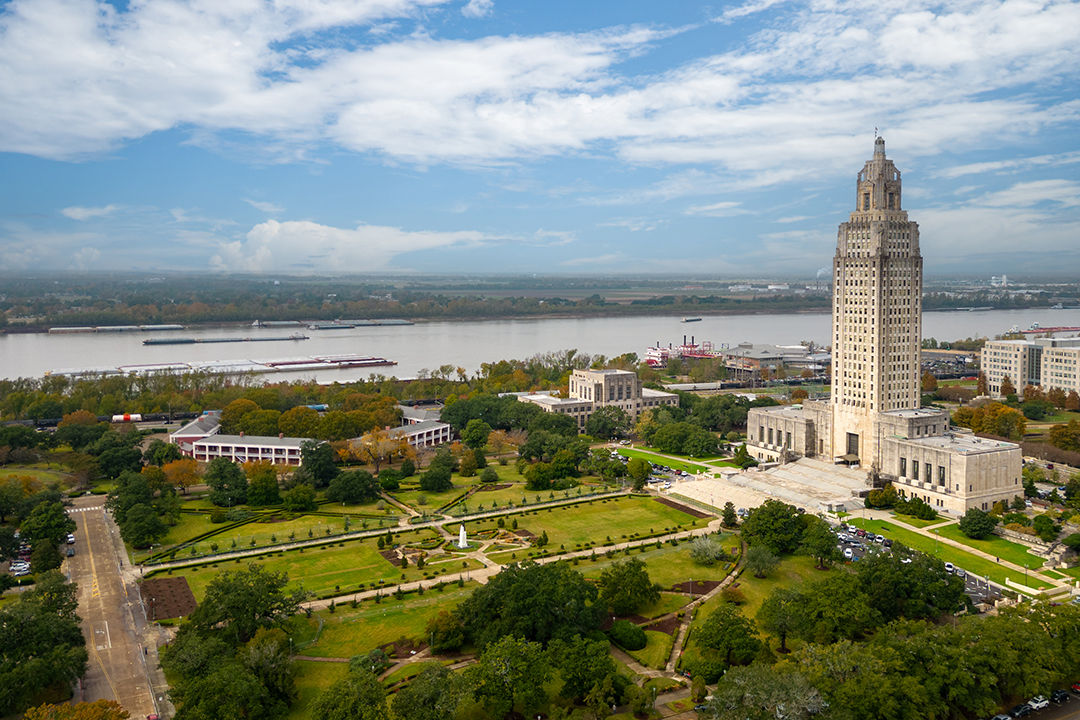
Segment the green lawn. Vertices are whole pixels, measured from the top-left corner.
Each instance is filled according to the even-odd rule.
[[[849,522],[857,526],[899,541],[910,547],[958,566],[977,575],[988,578],[997,584],[1004,585],[1006,578],[1037,588],[1047,588],[1048,584],[1032,578],[1025,579],[1024,574],[1010,569],[909,530],[904,529],[883,521],[855,519]]]
[[[68,473],[59,469],[48,467],[42,463],[37,463],[30,465],[9,465],[0,469],[0,480],[12,477],[28,477],[45,485],[58,482],[63,488],[67,486],[72,476]]]
[[[582,502],[567,506],[545,508],[504,516],[505,525],[509,527],[513,519],[517,519],[519,529],[529,531],[538,537],[546,530],[549,540],[548,551],[556,551],[562,545],[568,551],[587,542],[598,543],[624,541],[634,534],[646,535],[668,531],[683,530],[707,524],[707,519],[695,518],[675,508],[669,507],[650,497],[634,496],[621,496]],[[496,517],[465,522],[466,532],[472,537],[481,530],[496,528]],[[457,532],[458,524],[452,523],[445,526],[448,531]],[[522,559],[522,553],[518,552],[518,558]]]
[[[651,605],[644,607],[638,609],[637,614],[649,619],[660,617],[679,610],[691,601],[690,596],[678,593],[668,592],[661,592],[659,600]]]
[[[910,515],[906,515],[895,513],[890,514],[896,521],[909,526],[921,529],[933,525],[940,524],[947,521],[947,518],[940,516],[933,520],[924,520]]]
[[[371,599],[361,602],[355,610],[346,602],[338,605],[334,613],[322,609],[307,622],[316,625],[320,619],[324,626],[317,642],[304,648],[303,654],[318,657],[348,657],[369,651],[383,644],[405,637],[416,640],[424,640],[424,629],[429,619],[436,616],[442,610],[451,610],[475,590],[476,583],[472,582],[459,589],[455,583],[440,591],[428,590],[422,596],[409,592],[402,601],[389,596],[377,604]]]
[[[777,587],[795,587],[808,580],[813,580],[841,570],[836,568],[828,571],[817,570],[813,559],[807,556],[786,556],[768,577],[760,579],[754,577],[752,573],[744,571],[738,580],[738,589],[742,591],[744,600],[739,606],[740,612],[748,618],[753,619],[764,600]],[[691,624],[691,639],[682,656],[688,660],[697,658],[699,654],[693,639],[694,632],[717,607],[724,602],[719,594],[700,606]]]
[[[974,540],[964,535],[956,524],[952,524],[930,531],[937,534],[1014,563],[1023,567],[1040,568],[1043,564],[1043,559],[1031,553],[1025,546],[994,535],[982,540]]]
[[[720,455],[701,457],[693,457],[679,453],[666,453],[662,450],[655,447],[643,445],[637,445],[627,449],[639,450],[651,453],[663,455],[667,455],[692,462],[710,462],[724,459],[725,456]],[[618,451],[622,448],[616,448]]]
[[[312,714],[310,706],[317,696],[337,681],[346,675],[348,668],[348,663],[330,663],[310,661],[294,661],[295,679],[298,696],[294,702],[287,716],[288,720],[317,720]]]
[[[1066,568],[1059,571],[1071,577],[1076,579],[1080,579],[1080,566],[1074,566],[1076,567]]]
[[[645,451],[619,447],[618,452],[622,455],[629,458],[641,458],[649,461],[653,463],[688,472],[688,473],[695,474],[706,471],[708,468],[703,465],[672,459],[668,457]]]
[[[222,526],[211,524],[209,514],[182,512],[176,525],[169,528],[165,537],[151,549],[141,550],[129,549],[129,554],[134,562],[140,562],[150,555],[161,551],[162,547],[168,547],[180,544],[193,537]]]
[[[634,548],[628,557],[620,551],[613,560],[602,556],[595,563],[583,560],[577,569],[587,578],[598,578],[602,572],[614,562],[629,557],[640,559],[647,565],[649,576],[652,582],[664,588],[669,588],[676,584],[692,580],[721,580],[730,572],[731,562],[709,568],[696,564],[689,557],[689,543],[680,542],[678,546],[673,547],[668,544],[659,549],[651,546],[643,553]],[[724,534],[722,544],[729,550],[738,546],[738,536],[731,534]],[[687,597],[683,604],[689,601]]]
[[[647,644],[645,648],[635,651],[627,651],[631,656],[647,667],[661,670],[665,667],[667,660],[670,656],[674,640],[670,635],[656,631],[646,630]]]
[[[207,585],[218,572],[238,569],[251,562],[273,571],[287,573],[291,579],[290,588],[303,588],[318,595],[326,595],[336,591],[342,594],[368,588],[382,580],[391,589],[395,583],[424,579],[425,574],[453,574],[482,566],[477,561],[432,557],[423,570],[417,570],[413,564],[403,570],[379,555],[375,537],[340,542],[327,545],[269,553],[252,558],[244,558],[196,567],[175,570],[174,575],[186,577],[197,600],[202,598]],[[435,530],[426,529],[395,533],[396,540],[401,543],[415,542],[436,536]]]
[[[243,549],[324,537],[335,535],[345,532],[346,516],[304,515],[291,519],[284,519],[283,514],[263,513],[252,521],[223,531],[199,541],[194,546],[199,554],[208,554],[214,551],[210,544],[217,544],[219,553],[234,549]],[[380,520],[349,518],[349,532],[356,532],[366,528],[374,529],[380,527]],[[191,551],[188,547],[176,554],[178,560]],[[388,519],[382,523],[388,527],[396,524],[396,519]],[[204,532],[212,527],[204,527]]]

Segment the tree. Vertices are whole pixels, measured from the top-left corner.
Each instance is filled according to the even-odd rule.
[[[546,643],[555,638],[566,639],[575,635],[585,635],[599,628],[604,613],[599,603],[597,588],[564,562],[540,565],[529,562],[507,565],[486,584],[479,587],[455,609],[455,613],[463,622],[467,635],[480,649],[499,638],[513,635],[531,641]]]
[[[638,557],[616,561],[603,571],[599,579],[600,597],[615,616],[623,616],[631,614],[638,610],[659,600],[659,591],[649,578],[646,565]]]
[[[802,542],[801,549],[816,560],[818,569],[826,569],[833,563],[841,560],[843,556],[836,546],[836,536],[831,527],[825,521],[815,517],[808,517],[802,535]]]
[[[147,548],[167,534],[168,529],[154,508],[144,504],[139,504],[130,508],[127,512],[124,520],[120,527],[121,535],[125,541],[138,549]]]
[[[305,406],[296,406],[282,413],[277,422],[278,431],[288,437],[301,438],[314,438],[320,422],[320,415],[315,409]]]
[[[761,644],[756,637],[756,630],[752,621],[744,617],[733,605],[721,604],[705,619],[694,637],[697,644],[703,649],[713,651],[725,667],[749,663],[757,653]]]
[[[527,641],[515,636],[505,636],[485,647],[476,664],[465,670],[473,689],[474,698],[483,704],[484,708],[496,718],[504,717],[516,708],[526,716],[530,715],[548,699],[544,686],[551,676],[551,667],[540,643]]]
[[[452,489],[452,474],[455,464],[453,456],[447,450],[439,450],[429,464],[428,470],[421,474],[420,481],[421,489],[430,492],[442,492]]]
[[[247,499],[249,504],[253,506],[262,506],[275,505],[281,502],[278,483],[277,471],[274,465],[268,462],[249,462],[244,464],[244,469],[248,482],[248,490]]]
[[[301,468],[311,477],[317,488],[325,487],[340,471],[335,462],[333,449],[328,443],[311,440],[301,443]]]
[[[926,554],[912,552],[899,543],[895,543],[891,553],[880,553],[867,556],[857,564],[858,589],[867,596],[867,604],[881,614],[882,622],[889,622],[901,618],[912,620],[933,619],[956,610],[963,601],[964,581],[946,572],[943,562]]]
[[[377,474],[383,462],[389,464],[396,457],[403,457],[410,452],[410,447],[404,436],[398,432],[380,428],[376,428],[361,436],[358,440],[351,444],[354,451],[362,461],[373,465]]]
[[[487,443],[492,430],[491,426],[483,420],[478,418],[474,418],[469,420],[465,427],[461,432],[461,440],[467,447],[475,449],[483,449]]]
[[[738,516],[733,502],[727,501],[724,506],[722,516],[722,524],[726,527],[730,528],[735,527],[738,523]]]
[[[1000,394],[1005,397],[1008,397],[1016,394],[1016,389],[1009,376],[1007,375],[1003,377],[1000,388]]]
[[[798,592],[788,588],[780,587],[773,590],[762,604],[755,617],[758,625],[765,631],[777,637],[780,641],[779,652],[784,653],[789,652],[786,646],[786,639],[789,634],[795,634],[806,625],[806,617],[800,612],[804,597]]]
[[[699,536],[690,542],[690,557],[696,563],[707,567],[711,567],[727,559],[727,555],[721,543],[713,537],[707,536]]]
[[[1046,542],[1053,542],[1057,537],[1059,530],[1051,516],[1044,514],[1040,514],[1033,519],[1033,527],[1040,538]]]
[[[1075,390],[1070,390],[1066,397],[1064,408],[1071,411],[1080,411],[1080,394]]]
[[[299,591],[286,596],[284,589],[288,582],[288,575],[267,570],[251,562],[245,570],[219,572],[210,582],[206,590],[204,599],[190,616],[191,624],[202,633],[218,627],[237,642],[246,642],[251,639],[259,628],[276,626],[296,613],[306,594]]]
[[[109,700],[99,700],[92,702],[82,702],[74,704],[54,705],[45,704],[28,710],[23,716],[24,720],[128,720],[131,716],[117,702]]]
[[[246,503],[247,499],[248,481],[240,467],[227,458],[220,457],[210,460],[203,478],[210,488],[209,499],[211,503],[220,507],[230,507]]]
[[[149,444],[143,454],[143,459],[148,465],[152,465],[160,467],[169,462],[181,459],[183,457],[177,445],[165,442],[155,437]]]
[[[990,536],[998,522],[998,519],[986,512],[977,508],[973,507],[968,509],[960,520],[958,526],[960,531],[969,538],[980,540]]]
[[[284,509],[290,512],[307,512],[317,510],[316,495],[315,490],[309,485],[301,483],[286,491],[282,495],[282,505]]]
[[[291,704],[296,698],[295,673],[290,654],[289,637],[279,628],[270,629],[260,628],[239,654],[240,662],[256,676],[272,697],[287,705]]]
[[[395,694],[392,703],[394,717],[411,720],[443,720],[454,717],[457,708],[466,691],[462,675],[452,672],[444,666],[429,664],[423,671]]]
[[[142,465],[142,452],[136,447],[111,447],[98,454],[98,466],[101,472],[105,477],[113,479],[127,471],[138,472]]]
[[[35,543],[33,549],[30,560],[34,571],[38,572],[57,569],[62,565],[63,559],[56,544],[46,540]]]
[[[921,379],[921,388],[922,392],[927,393],[935,392],[938,388],[938,383],[936,377],[928,371],[923,371]]]
[[[48,571],[38,575],[34,586],[0,609],[0,682],[0,713],[6,715],[18,712],[28,707],[43,690],[66,691],[74,681],[85,673],[88,657],[76,610],[77,602],[74,585],[68,583],[58,571]]]
[[[453,613],[443,610],[429,620],[425,629],[425,637],[429,639],[432,654],[455,652],[463,646],[465,641],[465,628],[460,618]]]
[[[732,668],[720,681],[703,716],[715,720],[807,720],[826,711],[829,705],[822,693],[802,674],[784,667],[780,668],[767,665],[757,664],[751,667]]]
[[[989,395],[987,379],[984,371],[980,371],[977,376],[976,391],[976,395],[980,397]]]
[[[742,469],[753,467],[758,465],[758,461],[750,456],[745,443],[743,443],[737,447],[733,455],[732,461]]]
[[[602,439],[610,439],[625,435],[629,430],[631,423],[628,413],[623,409],[613,405],[599,407],[591,414],[584,426],[585,433],[591,436]]]
[[[376,500],[379,496],[381,487],[380,481],[386,470],[380,473],[380,480],[376,480],[371,474],[364,470],[355,470],[341,473],[331,481],[326,492],[326,498],[333,502],[340,502],[346,504],[357,504]]]
[[[629,460],[626,466],[628,474],[633,482],[633,486],[635,490],[641,490],[645,485],[651,472],[651,467],[648,461],[642,458],[634,457]]]
[[[173,487],[180,488],[182,492],[186,493],[187,489],[198,482],[199,478],[198,471],[198,463],[193,459],[187,457],[167,462],[162,467],[167,482]]]
[[[480,472],[480,481],[487,484],[498,482],[499,478],[498,473],[493,468],[489,467],[484,469]]]
[[[751,510],[742,523],[741,532],[743,538],[750,545],[763,545],[777,555],[794,553],[800,545],[804,524],[802,518],[794,506],[770,498],[760,506]]]
[[[31,544],[36,546],[40,543],[49,543],[53,545],[57,545],[64,541],[67,535],[75,531],[76,525],[74,521],[68,517],[62,504],[56,501],[38,503],[21,525],[21,537]]]
[[[615,674],[618,670],[611,656],[609,643],[604,640],[590,640],[586,638],[577,637],[566,641],[560,640],[553,641],[548,649],[550,664],[558,669],[563,682],[560,694],[563,698],[578,701],[583,700],[592,688],[603,681],[607,676]]]
[[[748,549],[746,555],[746,567],[758,578],[765,578],[774,570],[779,563],[779,559],[766,545],[751,545]]]
[[[475,476],[478,469],[476,459],[474,454],[470,452],[466,452],[462,457],[459,464],[459,474],[463,477],[471,477]]]
[[[254,674],[234,658],[212,664],[207,674],[187,678],[170,691],[170,695],[180,706],[175,716],[176,720],[218,720],[222,718],[266,718],[270,720],[281,717],[287,712],[287,706],[273,696]]]

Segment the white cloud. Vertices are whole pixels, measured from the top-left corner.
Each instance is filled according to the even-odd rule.
[[[79,250],[73,255],[72,264],[75,269],[82,270],[87,270],[97,262],[101,256],[101,252],[97,248],[91,247],[84,247]]]
[[[395,257],[404,253],[453,247],[469,247],[495,241],[499,238],[474,231],[443,232],[429,231],[410,231],[388,226],[360,225],[355,228],[339,228],[308,221],[281,222],[270,220],[254,226],[242,240],[222,243],[218,251],[211,259],[211,268],[228,272],[286,272],[299,273],[332,271],[362,273],[386,268]]]
[[[462,14],[471,18],[478,18],[486,16],[492,12],[494,5],[494,0],[469,0],[465,6],[461,10]]]
[[[602,266],[607,266],[624,259],[623,253],[610,253],[596,256],[573,258],[561,261],[560,265],[567,267],[573,267],[589,265]]]
[[[702,205],[692,206],[686,209],[685,213],[689,215],[700,215],[712,217],[727,217],[735,215],[745,214],[748,211],[741,207],[741,203],[732,201],[723,201],[706,205]]]
[[[1073,152],[1052,154],[1014,159],[967,164],[947,168],[937,173],[938,177],[950,179],[973,174],[992,174],[1007,171],[1020,171],[1038,167],[1050,167],[1071,164],[1080,163],[1080,152]]]
[[[943,151],[990,148],[1080,119],[1080,104],[1066,92],[1038,96],[1032,87],[1070,87],[1080,63],[1080,2],[977,1],[945,6],[925,0],[902,3],[753,0],[723,13],[726,22],[769,10],[768,26],[717,52],[654,75],[623,75],[620,62],[679,30],[622,27],[593,32],[451,40],[377,33],[387,23],[414,16],[447,0],[282,0],[266,3],[161,0],[128,4],[123,10],[89,0],[12,0],[0,16],[0,150],[71,160],[167,128],[186,127],[203,141],[234,129],[263,149],[292,161],[328,141],[349,150],[417,163],[497,164],[543,155],[608,154],[633,164],[710,166],[710,174],[731,186],[760,187],[801,179],[811,167],[818,176],[850,172],[848,158],[868,152],[875,124],[909,158],[936,156]],[[371,29],[373,44],[347,45],[332,31],[361,25]],[[462,10],[487,8],[490,0],[473,0]]]
[[[638,218],[627,218],[623,219],[617,219],[597,224],[602,227],[613,227],[622,228],[634,232],[652,232],[667,222],[663,220],[654,220]]]
[[[811,216],[798,215],[800,216],[790,216],[777,218],[774,222],[783,224],[804,222],[805,221],[811,219]]]
[[[576,233],[572,231],[558,231],[539,229],[534,234],[534,243],[543,246],[558,246],[570,244],[577,239]]]
[[[101,207],[92,207],[72,206],[61,209],[61,213],[68,218],[80,221],[106,216],[118,210],[119,206],[112,204]]]
[[[272,215],[281,214],[285,208],[270,202],[253,200],[248,198],[243,198],[243,201],[261,212]]]
[[[1058,203],[1066,207],[1080,207],[1080,182],[1060,179],[1049,179],[1036,181],[1018,183],[1006,189],[986,194],[977,202],[992,207],[1028,207],[1042,203]]]

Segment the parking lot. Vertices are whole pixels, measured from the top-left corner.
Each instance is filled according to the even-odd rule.
[[[838,546],[847,561],[858,562],[869,554],[891,551],[892,542],[888,539],[851,526],[843,524],[835,529],[839,542]],[[963,568],[956,567],[946,562],[946,570],[964,579],[965,585],[965,593],[975,603],[985,603],[992,604],[1003,597],[1001,590],[984,579],[969,573]]]

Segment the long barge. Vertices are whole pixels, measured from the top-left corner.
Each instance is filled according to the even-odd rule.
[[[237,337],[215,338],[152,338],[143,340],[143,345],[177,345],[222,343],[255,342],[300,341],[311,339],[306,335],[294,334],[288,336],[266,337]]]
[[[348,354],[350,355],[325,355],[278,359],[260,360],[214,360],[123,365],[116,367],[50,370],[46,376],[89,377],[127,375],[150,375],[162,373],[175,373],[204,372],[222,374],[261,374],[287,372],[315,371],[354,368],[392,366],[397,365],[396,361],[380,357]]]

